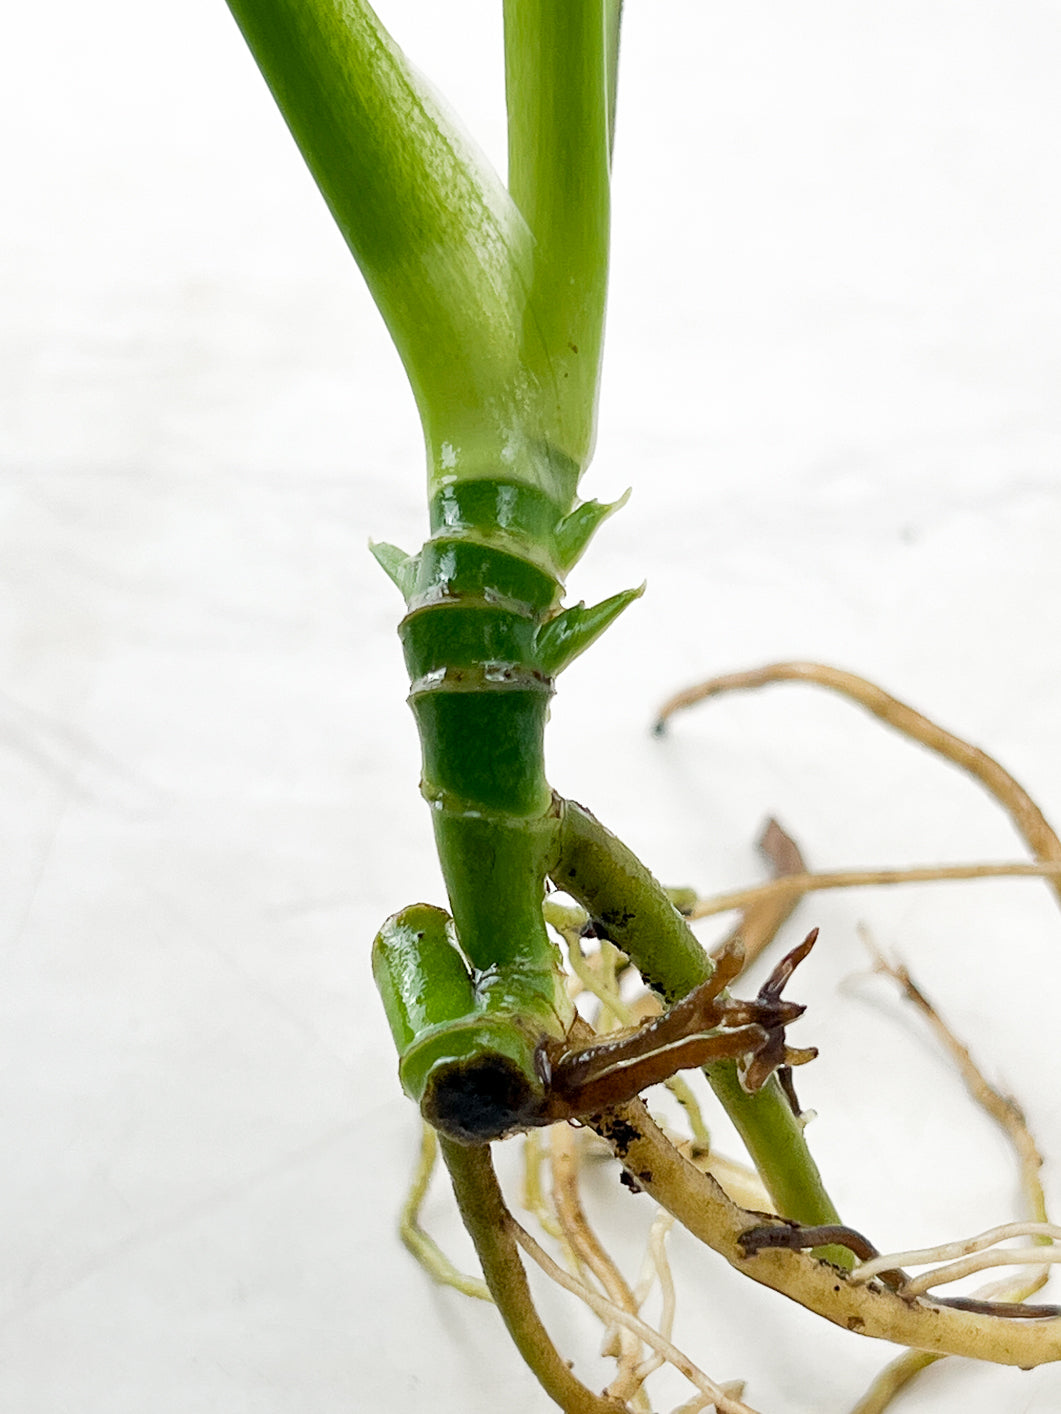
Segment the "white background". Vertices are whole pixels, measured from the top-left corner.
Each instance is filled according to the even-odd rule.
[[[440,899],[397,640],[398,596],[366,554],[369,534],[414,548],[424,533],[422,450],[411,400],[378,318],[221,1],[58,3],[8,18],[2,68],[2,535],[0,1103],[0,1408],[26,1414],[536,1413],[547,1407],[488,1308],[430,1286],[392,1234],[416,1135],[368,971],[369,943],[383,916],[416,898]],[[588,600],[648,578],[649,594],[564,678],[550,733],[551,778],[625,836],[666,880],[722,889],[760,875],[752,842],[765,811],[777,811],[819,868],[1021,856],[1013,831],[977,789],[836,701],[795,686],[699,709],[659,743],[646,732],[660,698],[702,675],[780,657],[814,656],[865,672],[994,752],[1060,817],[1061,455],[1061,10],[1049,0],[702,4],[630,0],[616,158],[613,288],[598,454],[586,495],[636,494],[595,543],[571,589]],[[812,1006],[795,1039],[822,1047],[800,1093],[819,1112],[812,1143],[843,1213],[885,1248],[945,1239],[1012,1216],[1016,1188],[1010,1154],[883,982],[841,982],[866,968],[857,923],[905,958],[996,1078],[1019,1094],[1048,1159],[1044,1180],[1061,1211],[1057,1031],[1061,928],[1045,887],[1019,882],[829,895],[802,905],[788,939],[819,922],[823,941],[796,990]],[[842,1412],[889,1353],[748,1289],[709,1253],[678,1242],[682,1345],[769,1414]],[[499,161],[502,149],[499,21],[493,4],[391,0],[383,14]],[[1061,1374],[987,1369],[937,1366],[904,1410],[1041,1412],[1061,1407]],[[561,1341],[592,1380],[593,1326],[552,1307]],[[453,1250],[465,1251],[441,1186],[428,1216]]]

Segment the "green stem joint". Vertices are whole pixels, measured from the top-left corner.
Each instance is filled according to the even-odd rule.
[[[594,607],[560,608],[562,578],[611,507],[587,502],[575,508],[555,506],[541,492],[514,482],[477,480],[445,487],[433,500],[433,535],[416,557],[375,546],[379,560],[406,596],[407,611],[400,628],[423,755],[422,791],[431,808],[436,842],[453,915],[456,938],[443,940],[439,925],[423,929],[419,947],[411,947],[407,913],[389,921],[376,943],[376,976],[385,995],[394,997],[423,989],[436,966],[460,1051],[447,1051],[443,1019],[432,1011],[422,1034],[408,1034],[407,1009],[387,1007],[400,1053],[403,1084],[431,1121],[461,1140],[480,1142],[528,1122],[545,1100],[545,1085],[535,1048],[546,1037],[562,1041],[573,1019],[559,952],[547,933],[541,912],[547,879],[557,871],[561,819],[544,771],[544,731],[555,678],[641,591],[624,592]],[[462,987],[454,986],[455,958],[465,967]],[[497,1039],[506,1026],[511,1033],[502,1047]]]

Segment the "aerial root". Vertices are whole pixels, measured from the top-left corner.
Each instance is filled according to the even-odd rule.
[[[524,1233],[508,1209],[496,1177],[489,1145],[464,1146],[442,1137],[441,1147],[463,1220],[477,1250],[487,1284],[519,1352],[544,1389],[567,1414],[632,1414],[630,1405],[607,1394],[596,1394],[575,1377],[568,1361],[557,1351],[536,1310],[519,1252],[517,1233]],[[576,1280],[575,1285],[589,1293],[589,1286]]]
[[[781,887],[772,893],[770,884],[743,892],[733,907],[740,909],[742,915],[722,946],[739,939],[744,949],[744,969],[748,968],[771,944],[800,901],[802,891]],[[766,821],[757,843],[758,850],[766,863],[775,883],[807,873],[806,862],[796,842],[774,818]],[[695,897],[687,903],[686,916],[694,920],[702,915],[698,910],[702,901]]]
[[[616,1376],[604,1396],[593,1396],[565,1407],[628,1412],[650,1409],[643,1384],[664,1361],[686,1374],[698,1393],[680,1409],[687,1414],[710,1407],[742,1414],[749,1410],[738,1387],[714,1383],[671,1339],[675,1296],[664,1246],[672,1216],[660,1212],[652,1224],[641,1281],[631,1290],[590,1227],[577,1190],[585,1135],[560,1127],[532,1138],[527,1149],[526,1192],[532,1211],[546,1229],[558,1235],[570,1270],[567,1274],[504,1210],[508,1241],[526,1251],[555,1281],[580,1297],[606,1324],[606,1350],[617,1358]],[[885,1292],[875,1281],[907,1282],[902,1266],[981,1256],[984,1264],[999,1265],[997,1243],[1020,1237],[1035,1240],[1058,1239],[1061,1230],[1045,1222],[1037,1152],[1018,1106],[988,1085],[970,1057],[905,970],[880,960],[877,967],[896,979],[929,1020],[956,1061],[973,1096],[1003,1126],[1019,1154],[1026,1202],[1036,1216],[967,1241],[917,1253],[877,1254],[864,1237],[850,1229],[804,1230],[791,1239],[792,1225],[766,1226],[789,1246],[847,1245],[867,1263],[843,1283],[850,1295],[873,1280],[876,1296],[866,1311],[879,1311],[884,1294],[901,1304],[893,1309],[903,1322],[920,1303],[912,1289]],[[740,1226],[739,1217],[755,1219],[754,1211],[736,1209],[715,1186],[714,1238],[703,1230],[704,1213],[687,1203],[695,1181],[668,1174],[668,1154],[679,1160],[673,1144],[654,1128],[640,1105],[616,1113],[610,1134],[621,1133],[620,1156],[659,1202],[677,1193],[682,1202],[669,1205],[686,1227],[734,1260],[726,1242],[747,1243],[755,1224]],[[1000,1317],[1053,1315],[1055,1308],[1014,1308],[1044,1280],[1044,1252],[1020,1248],[1018,1260],[1038,1262],[1035,1272],[1018,1286],[983,1293],[983,1298],[958,1298],[949,1308],[949,1318],[992,1318],[972,1341],[966,1331],[952,1347],[966,1354],[990,1354],[990,1332]],[[910,1350],[883,1371],[854,1414],[880,1414],[899,1390],[940,1355],[937,1351]],[[831,1271],[807,1255],[799,1255],[800,1271],[767,1282],[836,1321],[830,1297],[812,1275],[815,1270]],[[613,959],[590,955],[583,969],[612,1025],[627,1019],[617,991],[622,968]],[[649,1291],[658,1283],[663,1306],[654,1331],[641,1315]],[[886,1321],[870,1333],[917,1344],[917,1330],[889,1329]],[[767,987],[783,983],[788,961],[776,969]],[[551,1182],[547,1193],[540,1173],[546,1153]],[[929,1297],[935,1315],[944,1316],[949,1304]],[[1050,1357],[1046,1349],[1020,1357],[1016,1363]],[[807,1277],[820,1288],[817,1297],[802,1288]],[[767,1237],[755,1262],[779,1239]],[[753,1267],[738,1262],[750,1275],[762,1277]],[[427,1178],[419,1172],[420,1198]],[[944,1273],[928,1273],[929,1285]]]
[[[845,870],[792,873],[764,883],[696,900],[688,912],[689,919],[696,920],[726,912],[749,909],[760,903],[790,902],[792,908],[807,893],[851,888],[890,886],[902,884],[1004,878],[1042,878],[1053,881],[1061,879],[1061,862],[1048,861],[1039,863],[1004,862],[939,866],[923,866],[877,870]]]
[[[630,1410],[651,1410],[644,1383],[666,1362],[688,1378],[698,1392],[682,1409],[697,1410],[712,1407],[735,1414],[755,1413],[739,1399],[743,1385],[720,1385],[708,1377],[671,1339],[677,1296],[666,1251],[666,1239],[674,1220],[669,1214],[658,1210],[651,1225],[639,1280],[632,1290],[591,1225],[580,1197],[581,1159],[592,1133],[557,1124],[546,1132],[552,1190],[543,1201],[555,1226],[568,1269],[566,1273],[513,1218],[513,1236],[549,1277],[576,1295],[605,1323],[601,1353],[616,1361],[616,1372],[605,1395],[622,1400]],[[615,949],[605,942],[596,956],[583,958],[578,983],[599,999],[598,1026],[605,1015],[613,1025],[626,1019],[626,1005],[619,999]],[[657,1285],[662,1299],[659,1318],[650,1326],[641,1312]],[[690,1092],[687,1098],[700,1113]]]
[[[515,1241],[556,1284],[576,1295],[608,1325],[615,1324],[631,1332],[683,1375],[720,1414],[757,1414],[750,1406],[727,1391],[732,1388],[716,1384],[680,1350],[661,1334],[635,1315],[621,1308],[563,1270],[521,1225],[510,1218],[510,1230]]]
[[[658,1332],[666,1340],[671,1340],[676,1309],[676,1291],[667,1251],[667,1238],[674,1221],[672,1215],[658,1209],[652,1222],[640,1280],[635,1291],[638,1311],[643,1306],[656,1282],[660,1287],[661,1310],[657,1325]],[[664,1356],[658,1350],[640,1366],[636,1373],[641,1383],[664,1363]]]
[[[1001,1242],[1023,1237],[1047,1238],[1055,1243],[1061,1240],[1061,1227],[1051,1223],[1029,1221],[1009,1223],[995,1227],[973,1237],[928,1248],[875,1256],[851,1273],[851,1281],[866,1282],[888,1270],[937,1263],[951,1263],[905,1281],[901,1289],[912,1296],[994,1265],[1028,1265],[1061,1261],[1061,1246],[992,1250]]]
[[[851,1409],[850,1414],[883,1414],[894,1399],[926,1369],[945,1357],[919,1350],[907,1350],[891,1362],[882,1370],[856,1405]]]
[[[827,889],[980,878],[1042,876],[1061,902],[1061,841],[1027,791],[992,757],[857,675],[814,662],[787,662],[715,678],[669,699],[660,712],[656,731],[662,732],[671,715],[709,697],[786,682],[803,682],[835,692],[870,712],[902,735],[928,748],[980,783],[1007,814],[1035,857],[1035,864],[985,864],[865,871],[832,871],[824,873],[790,869],[770,883],[700,901],[688,911],[693,918],[735,909],[791,908],[804,893]],[[989,1085],[973,1062],[967,1048],[956,1039],[905,971],[879,960],[878,968],[892,977],[924,1015],[958,1067],[973,1099],[998,1123],[1013,1147],[1019,1163],[1023,1205],[1030,1218],[1022,1231],[1045,1242],[1046,1208],[1039,1173],[1041,1158],[1018,1104]],[[972,1299],[952,1298],[952,1306],[1009,1314],[1044,1284],[1048,1271],[1037,1248],[1025,1249],[1025,1256],[1041,1261],[1022,1277],[993,1285]],[[885,1369],[852,1414],[881,1414],[898,1392],[941,1355],[910,1349]],[[878,1259],[878,1275],[909,1259],[909,1254],[894,1252]],[[1053,1308],[1025,1308],[1025,1314],[1048,1314]],[[932,1272],[915,1279],[920,1288],[934,1277]]]
[[[1000,1226],[964,1243],[946,1244],[936,1249],[896,1253],[874,1259],[853,1273],[853,1280],[865,1279],[879,1261],[890,1265],[918,1265],[922,1259],[945,1261],[981,1244],[988,1249],[997,1242],[1021,1236],[1037,1236],[1044,1242],[1056,1240],[1061,1230],[1049,1222],[1040,1174],[1042,1159],[1017,1100],[1000,1092],[986,1080],[967,1047],[956,1036],[924,991],[916,984],[905,966],[890,962],[866,939],[874,955],[874,970],[899,985],[905,998],[919,1010],[956,1066],[973,1101],[993,1119],[1008,1140],[1017,1158],[1023,1207],[1031,1216],[1024,1221]],[[1032,1265],[1022,1277],[983,1288],[971,1298],[958,1298],[952,1304],[974,1310],[993,1309],[1006,1315],[1022,1307],[1026,1318],[1051,1315],[1057,1308],[1029,1306],[1027,1299],[1043,1287],[1048,1277],[1048,1266]],[[944,1357],[929,1352],[909,1350],[890,1363],[876,1379],[850,1414],[883,1414],[895,1397],[928,1366]],[[1031,1263],[1041,1262],[1040,1249],[1032,1249]]]
[[[1039,864],[1061,866],[1061,841],[1025,788],[992,757],[859,675],[819,663],[797,661],[777,663],[751,670],[716,677],[672,697],[660,710],[655,730],[662,733],[671,715],[708,698],[785,682],[802,682],[828,689],[857,704],[908,739],[916,742],[953,764],[982,785],[1010,817],[1012,823]],[[1055,895],[1061,903],[1061,875],[1054,868],[1047,872]]]
[[[738,1240],[747,1257],[770,1248],[804,1252],[829,1245],[845,1247],[864,1261],[848,1275],[849,1282],[858,1285],[879,1279],[897,1293],[906,1297],[921,1296],[940,1286],[994,1266],[1019,1265],[1046,1265],[1061,1262],[1061,1246],[990,1250],[999,1242],[1017,1237],[1061,1238],[1061,1228],[1046,1223],[1014,1222],[969,1239],[915,1251],[881,1254],[860,1232],[842,1225],[764,1224],[741,1233]],[[960,1297],[940,1302],[960,1309],[1016,1319],[1050,1318],[1061,1316],[1061,1306],[1029,1306],[1019,1303]],[[949,1256],[962,1258],[912,1278],[902,1269],[906,1266],[944,1262]]]
[[[1043,1223],[1049,1222],[1040,1174],[1043,1161],[1022,1109],[1014,1098],[1003,1093],[988,1082],[966,1046],[954,1033],[933,1003],[913,979],[905,965],[890,963],[873,945],[874,971],[887,977],[900,987],[906,1000],[913,1004],[925,1019],[956,1067],[971,1098],[1000,1128],[1012,1147],[1018,1160],[1020,1185],[1023,1203],[1030,1220]]]
[[[672,1343],[676,1293],[666,1252],[667,1234],[675,1220],[723,1254],[734,1266],[838,1324],[912,1347],[883,1371],[851,1414],[880,1414],[920,1370],[951,1353],[1025,1366],[1061,1358],[1059,1308],[1027,1303],[1061,1257],[1061,1229],[1048,1221],[1039,1173],[1041,1159],[1018,1104],[992,1087],[905,969],[878,959],[877,969],[891,977],[923,1014],[958,1067],[973,1099],[1002,1127],[1018,1157],[1026,1218],[952,1244],[882,1255],[850,1227],[802,1228],[762,1216],[769,1207],[754,1175],[712,1153],[693,1089],[678,1075],[667,1082],[686,1112],[694,1137],[683,1141],[656,1128],[640,1102],[624,1104],[590,1121],[619,1157],[628,1186],[645,1189],[661,1206],[651,1224],[640,1278],[631,1287],[591,1227],[578,1188],[590,1134],[562,1126],[525,1138],[524,1204],[559,1247],[567,1271],[511,1216],[498,1191],[489,1157],[445,1146],[455,1188],[496,1299],[526,1359],[547,1389],[570,1414],[633,1414],[650,1409],[645,1382],[665,1362],[682,1372],[696,1391],[674,1414],[692,1414],[713,1407],[725,1414],[753,1414],[739,1385],[717,1385]],[[690,918],[740,910],[739,934],[749,961],[764,949],[805,894],[823,889],[992,877],[1044,877],[1061,900],[1061,843],[1029,796],[996,761],[862,679],[818,664],[788,663],[716,680],[668,702],[661,719],[703,697],[785,681],[805,681],[835,690],[980,781],[1009,815],[1038,862],[859,871],[811,872],[792,838],[771,821],[760,845],[775,878],[769,883],[698,902],[683,894],[675,903]],[[623,994],[623,979],[633,977],[627,958],[604,937],[587,949],[593,926],[584,910],[548,900],[547,917],[568,945],[575,988],[596,997],[594,1022],[571,1040],[605,1047],[661,1012],[651,993]],[[605,1394],[595,1396],[576,1381],[548,1339],[534,1310],[517,1250],[532,1258],[553,1281],[579,1297],[605,1324],[604,1351],[616,1361],[615,1375]],[[457,1272],[420,1227],[419,1212],[433,1163],[433,1136],[425,1138],[416,1177],[403,1213],[403,1239],[436,1278],[474,1295],[486,1295],[486,1286]],[[1025,1270],[968,1297],[940,1298],[931,1289],[985,1268],[1015,1266]],[[855,1252],[860,1264],[845,1275],[802,1249],[827,1245]],[[640,1064],[641,1056],[602,1049],[586,1062],[596,1066]],[[773,973],[758,1000],[769,1000],[799,957],[790,955]],[[644,1318],[645,1303],[658,1287],[660,1310],[654,1329]],[[675,1039],[657,1027],[644,1040],[661,1050]],[[713,1169],[744,1199],[739,1207],[706,1171]],[[722,949],[722,972],[735,976],[735,951]],[[783,1052],[786,1065],[803,1058],[799,1052]],[[905,1269],[928,1267],[913,1277]]]
[[[493,1298],[483,1279],[462,1273],[420,1224],[420,1214],[438,1158],[438,1140],[435,1131],[421,1120],[421,1145],[410,1186],[399,1216],[399,1235],[405,1246],[436,1283],[451,1286],[466,1296],[491,1302]]]
[[[550,1151],[553,1206],[565,1243],[578,1269],[588,1270],[597,1280],[605,1297],[615,1307],[635,1316],[639,1308],[630,1287],[589,1223],[580,1198],[578,1185],[579,1169],[576,1147],[577,1133],[565,1124],[550,1132]],[[628,1399],[640,1389],[644,1381],[637,1374],[642,1358],[642,1346],[635,1333],[625,1326],[617,1326],[617,1339],[611,1340],[612,1330],[605,1331],[604,1354],[614,1356],[618,1367],[617,1374],[606,1391],[617,1398]]]

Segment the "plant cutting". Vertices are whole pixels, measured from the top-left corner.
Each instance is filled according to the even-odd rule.
[[[594,1245],[561,1170],[578,1170],[569,1146],[572,1123],[600,1136],[635,1186],[742,1273],[851,1331],[902,1343],[924,1360],[954,1353],[1025,1366],[1061,1357],[1061,1320],[1052,1308],[1021,1305],[1054,1255],[1055,1231],[1037,1211],[1019,1233],[1036,1245],[1019,1258],[1036,1273],[1004,1296],[945,1299],[907,1277],[899,1257],[884,1257],[835,1209],[809,1150],[791,1070],[814,1055],[787,1037],[802,1011],[783,991],[814,938],[787,953],[752,999],[735,996],[746,957],[766,944],[800,895],[824,884],[791,863],[792,841],[772,844],[781,878],[774,892],[725,902],[746,912],[741,938],[709,957],[688,924],[712,903],[669,895],[639,859],[587,809],[556,792],[544,773],[544,730],[557,678],[642,592],[627,586],[595,606],[563,605],[565,579],[614,505],[578,498],[592,452],[607,283],[610,163],[617,89],[620,7],[616,0],[507,0],[504,17],[509,166],[505,184],[459,132],[362,0],[230,0],[231,8],[383,315],[416,395],[427,449],[429,537],[415,553],[378,543],[372,551],[406,602],[400,632],[422,751],[422,791],[431,814],[449,908],[416,903],[386,920],[373,946],[373,970],[397,1050],[400,1081],[426,1123],[425,1168],[436,1136],[488,1287],[521,1353],[551,1398],[567,1411],[645,1409],[646,1346],[690,1375],[696,1408],[749,1409],[738,1392],[715,1384],[638,1315],[638,1304]],[[808,665],[787,666],[707,686],[702,696],[798,676],[836,689],[976,773],[1023,827],[1042,874],[1061,865],[1061,845],[1013,780],[962,754],[963,745],[859,680]],[[556,1222],[598,1283],[566,1277],[514,1219],[494,1177],[492,1143],[559,1125],[552,1142]],[[618,1375],[602,1395],[578,1380],[537,1316],[520,1256],[521,1248],[617,1327]],[[725,1186],[650,1116],[640,1095],[668,1081],[698,1126],[681,1074],[701,1070],[740,1134],[759,1180]],[[418,1230],[413,1204],[406,1227],[411,1243],[445,1280],[454,1275]],[[579,989],[600,1004],[580,1011]]]

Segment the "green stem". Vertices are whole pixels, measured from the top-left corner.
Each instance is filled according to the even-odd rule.
[[[539,489],[569,509],[575,485],[591,454],[606,292],[609,213],[609,146],[617,49],[617,0],[519,0],[506,6],[506,72],[509,98],[512,195],[407,61],[366,0],[229,0],[230,8],[363,274],[407,370],[423,424],[433,497],[454,481],[498,476]]]
[[[421,76],[413,70],[366,0],[229,0],[230,8],[339,227],[363,273],[406,368],[420,412],[436,487],[455,468],[468,475],[492,474],[519,447],[526,475],[535,476],[533,446],[541,440],[538,387],[522,364],[532,240],[524,220],[488,162],[442,108]]]
[[[532,370],[542,385],[548,438],[579,466],[587,465],[592,449],[608,272],[610,135],[617,57],[616,0],[504,0],[507,114],[508,118],[508,188],[535,238],[521,353],[525,367]]]
[[[546,876],[555,856],[558,821],[545,779],[543,733],[553,684],[536,664],[536,633],[556,594],[556,582],[516,555],[467,538],[458,527],[452,535],[445,528],[424,548],[401,632],[411,684],[410,701],[419,728],[423,754],[422,791],[431,808],[437,847],[461,949],[474,971],[478,1009],[512,1017],[540,1034],[563,1035],[571,1016],[558,951],[546,932],[541,908]],[[532,1070],[526,1077],[531,1090],[541,1090]]]
[[[453,485],[433,505],[434,535],[415,557],[380,546],[376,553],[407,596],[408,611],[400,627],[423,755],[421,789],[430,807],[438,852],[452,911],[464,980],[451,977],[453,949],[434,945],[430,929],[417,926],[415,946],[392,942],[410,935],[403,914],[389,921],[377,941],[378,979],[399,1053],[403,1085],[433,1125],[466,1143],[484,1142],[528,1123],[545,1100],[546,1086],[535,1050],[540,1041],[562,1039],[573,1017],[561,958],[545,927],[541,904],[558,849],[559,815],[545,776],[543,736],[555,674],[618,614],[637,592],[623,593],[593,608],[558,609],[562,573],[608,509],[588,502],[567,515],[541,493],[508,482],[483,480]],[[421,996],[433,989],[444,999],[445,1015],[425,1017]]]
[[[542,966],[500,965],[473,976],[458,945],[451,918],[440,909],[418,903],[387,919],[373,944],[373,972],[399,1056],[399,1075],[404,1088],[430,1123],[467,1143],[478,1143],[535,1120],[545,1091],[536,1066],[536,1047],[544,1034],[563,1034],[567,1021],[556,1016],[553,995],[565,998],[555,961],[548,956]]]
[[[837,1209],[826,1191],[818,1169],[806,1143],[803,1120],[796,1116],[775,1075],[756,1094],[749,1094],[742,1088],[734,1062],[719,1062],[704,1069],[707,1080],[737,1130],[780,1215],[809,1226],[837,1224],[841,1222]],[[839,1247],[817,1253],[842,1266],[851,1267],[850,1253]]]
[[[712,961],[666,894],[644,865],[585,808],[569,801],[563,805],[559,865],[552,877],[557,885],[584,906],[607,937],[629,956],[648,984],[668,1002],[674,1002],[712,975]],[[833,1224],[840,1220],[806,1144],[802,1125],[774,1076],[757,1094],[749,1095],[741,1088],[734,1062],[719,1062],[705,1068],[706,1077],[740,1133],[780,1215],[807,1225]]]

